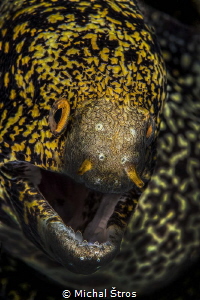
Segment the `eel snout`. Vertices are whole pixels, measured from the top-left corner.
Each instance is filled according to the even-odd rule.
[[[145,166],[145,160],[146,150],[153,139],[155,130],[153,119],[145,108],[132,107],[128,107],[121,109],[113,102],[100,99],[102,101],[97,101],[78,110],[74,117],[73,125],[68,135],[66,144],[65,161],[64,171],[77,182],[83,183],[88,188],[104,193],[123,193],[128,191],[133,188],[142,188],[144,185],[143,173]]]

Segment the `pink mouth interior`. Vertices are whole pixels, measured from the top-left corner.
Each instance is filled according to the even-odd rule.
[[[41,193],[59,215],[62,219],[66,226],[70,226],[75,232],[80,231],[80,241],[85,240],[92,243],[96,242],[103,243],[107,241],[108,235],[108,223],[114,212],[115,208],[119,201],[126,202],[126,196],[119,194],[105,194],[88,189],[83,185],[74,181],[66,175],[59,173],[52,172],[40,169],[42,177],[41,181],[38,187]]]

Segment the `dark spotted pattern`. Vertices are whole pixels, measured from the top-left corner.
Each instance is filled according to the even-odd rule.
[[[123,241],[121,252],[113,262],[104,270],[87,277],[87,281],[81,276],[69,276],[67,281],[70,286],[86,289],[108,287],[115,286],[120,290],[130,291],[135,290],[140,294],[145,292],[149,294],[151,290],[167,284],[189,264],[196,261],[199,255],[200,241],[200,222],[199,213],[200,209],[199,172],[200,163],[199,159],[200,149],[200,123],[199,119],[200,109],[199,95],[200,61],[199,33],[183,26],[166,16],[153,11],[149,8],[145,10],[145,16],[148,22],[155,26],[157,34],[168,71],[168,99],[164,109],[158,145],[158,156],[155,170],[147,189],[143,193],[139,200],[138,209],[129,224],[128,229]],[[182,299],[189,299],[190,296],[198,300],[198,290],[194,291],[189,285],[188,292],[182,295]],[[61,282],[65,285],[66,280],[61,274]],[[159,293],[158,299],[162,299]],[[178,300],[180,295],[176,294]]]

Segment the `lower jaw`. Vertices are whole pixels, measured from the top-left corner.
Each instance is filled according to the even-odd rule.
[[[64,174],[47,171],[40,168],[42,178],[38,187],[40,192],[62,219],[65,225],[71,227],[75,232],[79,231],[80,239],[86,240],[91,243],[99,242],[100,243],[105,243],[108,239],[108,229],[109,225],[115,225],[124,228],[131,214],[130,206],[134,205],[130,199],[131,191],[124,193],[103,193],[86,187],[82,184],[76,182],[72,179]]]
[[[61,173],[51,172],[24,161],[14,161],[6,164],[2,168],[2,172],[9,182],[9,189],[10,199],[18,215],[24,235],[38,248],[51,258],[61,264],[74,273],[85,274],[90,274],[97,271],[101,267],[109,263],[119,251],[122,238],[130,217],[136,207],[139,195],[135,190],[131,190],[124,194],[102,193],[89,189],[83,185],[74,181],[69,177]]]

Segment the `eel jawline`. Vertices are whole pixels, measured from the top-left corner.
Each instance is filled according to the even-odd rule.
[[[4,164],[4,176],[7,171],[10,175],[6,178],[10,180],[12,187],[12,192],[11,199],[19,217],[25,236],[54,260],[59,262],[71,271],[76,273],[89,274],[94,272],[111,261],[115,256],[119,250],[121,241],[126,225],[120,226],[119,215],[115,212],[118,205],[126,206],[130,205],[130,197],[129,192],[123,195],[117,194],[105,194],[93,191],[74,181],[66,175],[45,170],[26,162],[15,161]],[[23,195],[19,197],[16,191],[22,191],[23,187]],[[12,176],[15,180],[11,179]]]

